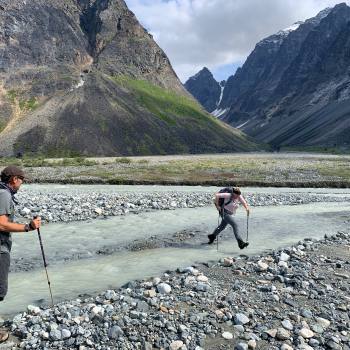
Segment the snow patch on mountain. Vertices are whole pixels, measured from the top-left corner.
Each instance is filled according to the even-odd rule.
[[[221,89],[221,91],[219,99],[216,105],[217,106],[219,106],[222,100],[224,89],[225,86],[224,85],[220,85]]]
[[[216,109],[210,113],[213,115],[213,116],[218,118],[225,113],[228,109],[226,108],[227,109],[223,109],[219,108],[221,109]]]
[[[245,122],[236,127],[238,129],[242,128],[244,126],[249,122],[249,120]]]

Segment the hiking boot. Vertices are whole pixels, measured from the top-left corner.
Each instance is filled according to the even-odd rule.
[[[0,330],[0,343],[5,342],[7,341],[9,337],[9,333],[5,330]]]
[[[242,249],[246,248],[249,244],[249,242],[245,242],[241,240],[239,240],[238,243],[239,248]]]
[[[214,234],[209,234],[208,237],[209,241],[208,244],[212,244],[215,240],[216,239],[216,235]]]

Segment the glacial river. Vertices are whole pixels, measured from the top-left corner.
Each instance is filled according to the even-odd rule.
[[[317,203],[292,206],[269,206],[252,208],[249,224],[249,236],[250,246],[243,251],[239,251],[230,228],[226,229],[217,250],[215,245],[210,246],[201,244],[207,242],[207,234],[211,233],[217,224],[217,215],[212,206],[207,207],[145,212],[138,215],[133,214],[105,219],[92,220],[87,222],[55,223],[43,226],[41,230],[47,259],[49,264],[48,270],[55,302],[78,297],[79,294],[90,294],[112,288],[116,288],[131,280],[160,275],[165,271],[183,267],[200,262],[216,261],[222,257],[237,256],[242,253],[249,255],[256,254],[269,250],[290,245],[306,237],[321,238],[326,234],[333,234],[340,230],[349,231],[350,207],[350,189],[291,189],[247,188],[247,192],[274,193],[278,192],[319,193],[347,197],[346,202]],[[25,309],[28,304],[49,303],[48,288],[44,268],[37,268],[31,271],[11,273],[9,279],[9,294],[5,301],[1,303],[0,314],[13,314]],[[136,240],[145,239],[156,236],[161,239],[183,230],[188,230],[195,233],[193,240],[177,247],[168,247],[133,251],[118,249]],[[14,235],[12,258],[20,263],[18,259],[42,259],[36,233],[31,233],[24,236]],[[98,186],[99,191],[138,192],[179,190],[184,191],[215,191],[215,188],[206,187],[124,186]],[[44,191],[83,191],[96,190],[95,186],[32,185],[30,189]],[[241,226],[243,238],[246,234],[246,219],[244,210],[240,209],[237,214]],[[108,255],[98,254],[99,250],[110,246],[114,252]],[[74,260],[69,260],[72,255],[79,257]]]

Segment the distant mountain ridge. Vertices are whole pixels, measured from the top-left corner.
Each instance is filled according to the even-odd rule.
[[[218,152],[247,151],[258,147],[252,140],[206,113],[184,88],[173,70],[167,57],[122,0],[1,0],[0,12],[0,156],[14,155],[18,152],[56,156],[83,155],[99,156]]]
[[[331,147],[350,148],[350,7],[343,3],[322,11],[316,16],[304,22],[299,22],[288,28],[264,39],[258,43],[241,68],[227,80],[221,101],[217,108],[221,111],[221,119],[261,141],[269,143],[277,148],[282,146],[299,147]]]

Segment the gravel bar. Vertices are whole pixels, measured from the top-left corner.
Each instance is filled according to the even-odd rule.
[[[131,282],[119,289],[106,291],[96,296],[82,298],[60,303],[51,308],[44,309],[29,305],[27,311],[15,316],[9,327],[19,341],[13,343],[13,348],[32,349],[96,349],[100,350],[127,349],[213,350],[226,349],[246,350],[253,349],[287,350],[292,349],[350,349],[350,234],[346,231],[320,240],[306,239],[290,247],[257,256],[228,257],[216,263],[193,266],[166,273],[159,277]]]
[[[63,222],[82,221],[104,217],[123,215],[130,213],[139,213],[144,211],[159,210],[173,210],[179,208],[192,208],[213,205],[213,193],[195,192],[181,192],[177,191],[145,193],[126,193],[122,194],[118,193],[92,192],[75,192],[71,194],[61,193],[51,193],[27,190],[17,194],[20,205],[16,206],[18,218],[27,219],[39,214],[45,222]],[[348,198],[302,193],[304,194],[288,193],[265,194],[251,193],[245,194],[245,196],[250,206],[260,206],[295,205],[312,203],[317,202],[343,202],[348,200]]]

